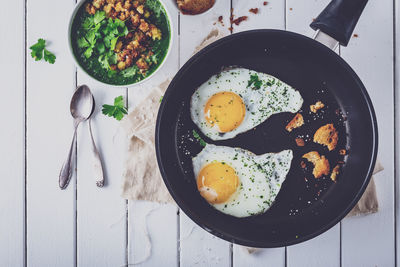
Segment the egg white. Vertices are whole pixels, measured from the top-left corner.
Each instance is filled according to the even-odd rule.
[[[270,75],[243,68],[233,68],[235,69],[225,70],[218,74],[213,76],[199,87],[192,96],[190,110],[192,120],[204,134],[213,140],[223,140],[235,137],[237,134],[245,132],[255,127],[268,119],[271,115],[283,112],[288,112],[295,113],[300,109],[303,103],[303,99],[298,91],[276,78]],[[210,97],[217,93],[225,91],[233,92],[241,97],[246,107],[246,113],[243,121],[238,127],[229,132],[221,134],[217,125],[211,126],[206,120],[204,113],[205,106]],[[261,88],[257,89],[253,85],[249,85],[250,76],[256,74],[262,82]]]
[[[234,169],[240,181],[238,189],[225,203],[215,204],[210,204],[219,211],[237,217],[245,217],[265,212],[273,203],[290,168],[293,155],[292,150],[285,150],[278,153],[268,153],[260,155],[256,155],[249,151],[240,148],[236,148],[207,144],[199,154],[192,159],[194,173],[196,178],[203,167],[215,161],[224,162]]]

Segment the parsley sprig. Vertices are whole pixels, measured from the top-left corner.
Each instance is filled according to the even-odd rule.
[[[127,110],[124,103],[124,99],[123,96],[119,96],[114,99],[114,105],[110,105],[104,104],[102,109],[102,113],[110,117],[113,117],[119,121],[123,118],[126,113],[127,115]]]
[[[31,51],[31,55],[35,60],[36,61],[40,61],[43,57],[45,61],[51,63],[49,64],[54,64],[55,62],[56,56],[52,53],[46,49],[46,42],[44,39],[40,38],[35,44],[30,47]]]

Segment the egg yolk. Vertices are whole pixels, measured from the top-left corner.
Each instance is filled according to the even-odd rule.
[[[202,197],[206,199],[209,203],[214,204],[222,203],[227,201],[230,197],[230,196],[236,192],[239,183],[239,179],[234,169],[230,166],[223,162],[214,162],[204,166],[198,175],[197,180],[197,186],[200,193]]]
[[[218,127],[220,132],[224,133],[229,132],[233,130],[239,126],[242,122],[245,116],[246,108],[241,97],[233,92],[221,92],[217,93],[210,97],[205,106],[204,110],[206,121],[213,126],[216,124]]]

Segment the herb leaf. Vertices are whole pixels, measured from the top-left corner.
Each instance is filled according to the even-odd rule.
[[[256,88],[256,89],[260,89],[262,84],[262,82],[259,78],[257,74],[253,74],[250,76],[250,80],[248,82],[247,88],[253,85],[253,89]]]
[[[83,37],[82,37],[78,39],[77,42],[79,48],[85,48],[90,46],[90,45],[87,40]]]
[[[197,139],[201,146],[205,147],[207,144],[200,136],[195,129],[194,131],[193,129],[192,133],[194,138]]]
[[[54,64],[55,62],[56,56],[52,53],[46,49],[44,49],[44,57],[45,61],[51,63],[49,64]]]
[[[159,5],[158,0],[147,0],[145,3],[147,8],[148,8],[154,13],[155,17],[160,17],[161,11],[162,13],[162,8],[160,4]]]
[[[43,55],[43,51],[45,47],[45,40],[41,38],[39,38],[37,43],[31,46],[30,49],[32,50],[31,53],[32,58],[35,58],[36,61],[38,61],[42,59]]]
[[[85,30],[89,30],[94,24],[94,18],[92,17],[87,17],[84,21],[82,25],[83,29]]]
[[[123,118],[126,113],[127,115],[127,110],[124,105],[124,101],[123,96],[119,96],[114,99],[114,105],[110,105],[104,104],[102,107],[102,113],[110,117],[113,117],[119,121]]]
[[[92,54],[93,50],[93,48],[92,47],[88,47],[85,51],[84,54],[86,58],[90,58]]]
[[[133,76],[137,73],[138,69],[139,68],[135,65],[133,66],[128,68],[120,72],[123,76],[123,77],[128,78]]]
[[[96,12],[93,19],[93,22],[96,24],[100,23],[100,22],[106,18],[106,15],[104,11],[98,11],[100,12]]]
[[[36,43],[30,47],[31,51],[31,56],[37,61],[41,60],[43,58],[46,60],[44,61],[51,63],[49,64],[54,64],[56,57],[56,56],[45,48],[46,46],[46,42],[44,39],[40,38],[37,43]]]

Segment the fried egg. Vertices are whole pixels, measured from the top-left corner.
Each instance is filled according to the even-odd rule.
[[[293,155],[292,150],[285,150],[278,153],[268,153],[260,155],[256,155],[249,151],[240,148],[236,148],[207,144],[199,154],[192,159],[194,173],[196,178],[197,187],[200,194],[208,203],[221,212],[237,217],[245,217],[265,212],[273,203],[290,168]]]
[[[233,138],[238,134],[248,131],[268,119],[271,115],[283,112],[290,112],[295,113],[302,107],[303,100],[299,92],[290,86],[276,78],[270,75],[243,68],[236,68],[227,70],[213,76],[199,87],[191,97],[191,103],[190,107],[191,117],[194,122],[204,134],[213,140],[221,140]]]

